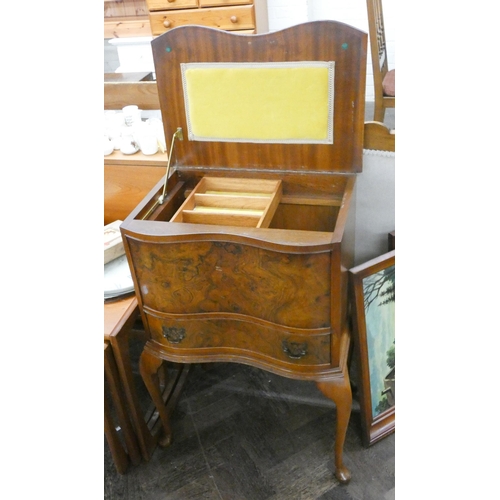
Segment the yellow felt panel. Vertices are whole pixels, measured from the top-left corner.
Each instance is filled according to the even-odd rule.
[[[328,125],[331,118],[333,103],[333,89],[332,80],[327,63],[284,66],[263,63],[259,65],[236,64],[224,66],[210,65],[186,67],[184,73],[184,88],[190,139],[253,142],[331,142]]]

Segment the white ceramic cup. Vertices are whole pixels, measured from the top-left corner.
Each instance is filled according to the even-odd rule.
[[[136,143],[132,134],[126,135],[122,135],[120,142],[120,151],[125,154],[132,154],[136,152],[137,148]]]
[[[104,156],[106,156],[112,153],[114,148],[112,140],[107,136],[105,134],[104,139]]]
[[[131,126],[137,123],[141,120],[141,114],[142,110],[139,109],[137,105],[129,105],[122,108],[124,121],[127,126]]]
[[[158,149],[158,143],[156,135],[150,134],[145,134],[140,136],[139,141],[141,152],[145,155],[153,155],[157,153]]]

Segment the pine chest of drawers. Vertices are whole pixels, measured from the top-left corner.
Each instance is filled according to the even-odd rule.
[[[268,31],[267,0],[147,0],[151,27],[153,36],[159,35],[175,27],[187,25],[200,25],[230,31],[236,31],[244,33],[260,33]]]

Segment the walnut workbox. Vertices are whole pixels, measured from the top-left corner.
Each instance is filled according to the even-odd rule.
[[[346,483],[351,475],[342,462],[343,445],[351,410],[352,398],[347,366],[350,337],[347,302],[347,271],[353,264],[353,192],[356,174],[362,170],[362,156],[367,34],[336,21],[317,21],[262,35],[240,35],[198,26],[177,27],[153,40],[152,44],[160,104],[170,156],[166,175],[120,226],[148,341],[141,357],[141,372],[161,416],[165,434],[164,444],[170,442],[169,413],[164,404],[156,372],[163,360],[176,363],[241,362],[289,378],[315,381],[322,392],[337,404],[335,457],[336,477]]]

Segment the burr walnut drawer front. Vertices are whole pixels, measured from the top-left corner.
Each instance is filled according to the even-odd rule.
[[[212,317],[208,314],[167,317],[160,317],[152,313],[147,315],[148,322],[153,339],[178,355],[214,357],[220,359],[225,356],[230,357],[235,355],[258,359],[273,363],[277,361],[286,364],[309,366],[329,365],[330,361],[331,341],[331,332],[329,328],[321,328],[305,331],[306,330],[284,328],[268,322],[250,321],[242,317],[228,318]]]
[[[223,7],[218,8],[188,9],[181,11],[174,10],[170,11],[162,11],[150,12],[150,17],[151,29],[154,36],[161,34],[167,30],[184,25],[200,25],[228,31],[247,30],[251,30],[255,29],[255,17],[253,5],[245,5],[241,6]]]

